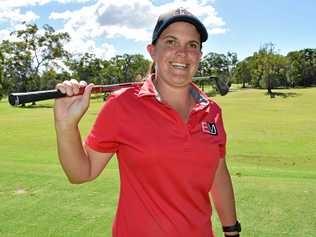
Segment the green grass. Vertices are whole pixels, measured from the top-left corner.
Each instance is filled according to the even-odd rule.
[[[237,201],[238,216],[242,223],[244,237],[275,237],[279,236],[304,237],[314,237],[316,232],[316,88],[311,89],[276,90],[279,94],[273,99],[265,95],[265,91],[249,89],[235,90],[223,98],[218,96],[214,98],[222,107],[228,137],[227,158],[234,184]],[[119,179],[116,160],[112,160],[97,181],[82,185],[73,185],[69,184],[58,162],[56,154],[56,145],[51,102],[40,102],[41,108],[11,108],[6,101],[2,100],[0,106],[0,237],[28,236],[77,237],[111,236],[111,227],[116,208],[117,197],[119,189]],[[81,125],[82,136],[86,135],[103,101],[94,100]],[[217,235],[222,237],[218,218],[214,212],[213,220]]]

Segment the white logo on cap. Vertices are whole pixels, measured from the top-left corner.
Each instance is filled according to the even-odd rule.
[[[181,7],[182,8],[178,8],[175,13],[178,15],[191,15],[185,8]]]

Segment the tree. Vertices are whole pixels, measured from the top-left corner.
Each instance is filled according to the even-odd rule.
[[[135,81],[136,78],[143,77],[146,75],[150,62],[141,55],[137,54],[133,55],[123,54],[125,55],[118,55],[114,57],[109,60],[105,60],[98,58],[92,54],[86,53],[80,58],[74,59],[69,62],[68,65],[71,71],[73,71],[73,77],[79,80],[83,80],[97,84],[109,84],[126,82]]]
[[[143,57],[145,56],[138,54],[133,54],[135,55],[130,55],[130,57],[127,64],[126,65],[124,73],[125,74],[125,78],[127,78],[132,81],[136,81],[135,80],[136,77],[140,77],[144,78],[147,74],[150,63],[151,62]]]
[[[43,25],[44,34],[40,34],[37,25],[25,24],[25,29],[12,32],[11,35],[15,35],[17,39],[14,41],[5,40],[0,45],[0,50],[4,56],[1,60],[1,63],[3,67],[3,75],[5,79],[4,83],[6,92],[11,91],[25,91],[37,89],[41,86],[39,80],[41,72],[57,66],[57,60],[62,60],[69,57],[69,53],[63,48],[63,43],[70,40],[69,33],[56,33],[54,29],[48,25]]]
[[[53,65],[57,66],[54,61],[58,59],[68,58],[69,54],[63,47],[63,43],[67,42],[71,39],[68,33],[56,33],[53,27],[46,24],[42,27],[45,31],[43,36],[39,34],[37,25],[26,24],[26,29],[13,32],[18,38],[24,40],[22,41],[25,45],[25,50],[31,52],[32,58],[32,63],[34,74],[38,74],[41,66],[48,67]]]
[[[210,52],[204,57],[203,58],[201,62],[201,69],[200,69],[203,75],[223,76],[228,76],[229,74],[229,70],[227,57],[223,54],[213,53],[215,52]]]
[[[92,83],[98,84],[106,82],[102,75],[102,69],[109,64],[105,61],[107,60],[103,61],[95,56],[95,55],[90,53],[86,53],[79,58],[77,58],[73,59],[66,63],[68,67],[69,65],[69,69],[73,72],[72,77],[78,79],[79,81],[83,80]]]
[[[231,80],[233,73],[234,70],[238,61],[237,56],[237,54],[232,52],[228,52],[227,55],[210,52],[201,60],[198,74],[202,76],[203,75],[210,75],[218,77],[224,80],[229,82]]]
[[[302,49],[304,50],[289,52],[287,56],[287,57],[289,61],[289,69],[287,73],[287,76],[290,83],[292,87],[297,86],[305,86],[303,87],[314,85],[316,84],[316,49]]]
[[[238,58],[236,53],[234,52],[228,52],[226,58],[227,56],[228,65],[229,73],[229,77],[231,78],[238,62]]]
[[[3,61],[3,57],[4,57],[2,52],[0,50],[0,102],[4,94],[3,85],[3,64],[1,62]]]
[[[266,45],[260,49],[257,55],[258,68],[257,68],[260,72],[261,78],[259,78],[259,84],[261,88],[265,88],[268,90],[268,94],[272,94],[273,82],[273,76],[274,72],[273,67],[273,55],[275,52],[274,45],[271,43]]]
[[[237,83],[242,83],[242,88],[244,88],[246,87],[246,83],[249,83],[251,80],[251,73],[250,69],[249,60],[251,58],[246,58],[246,59],[242,61],[237,64],[233,74],[233,80]]]
[[[135,81],[136,76],[140,75],[143,77],[147,74],[148,68],[150,64],[150,61],[145,59],[143,55],[136,54],[134,55],[125,54],[123,55],[118,55],[110,60],[110,65],[111,63],[112,69],[111,76],[117,80],[117,82],[126,82]]]
[[[25,91],[28,85],[29,81],[26,79],[30,78],[31,73],[30,70],[31,57],[30,53],[24,51],[23,44],[19,42],[13,43],[7,40],[6,40],[1,43],[0,47],[0,51],[2,52],[3,57],[1,58],[1,62],[3,73],[3,78],[2,85],[5,92],[12,90],[21,91]]]
[[[43,72],[40,77],[39,79],[40,81],[40,87],[37,89],[42,90],[47,90],[55,88],[56,84],[61,82],[65,80],[70,80],[72,77],[69,72],[65,71],[61,72],[58,72],[52,68],[48,70]]]
[[[302,55],[303,60],[302,65],[303,63],[303,73],[302,71],[303,77],[303,85],[304,87],[308,87],[312,85],[315,79],[316,75],[316,63],[315,65],[316,59],[316,50],[308,48],[300,51]]]
[[[248,74],[250,71],[250,83],[253,87],[258,88],[264,88],[268,90],[268,94],[272,95],[272,89],[281,86],[287,86],[287,77],[286,75],[288,66],[288,62],[286,58],[275,51],[275,46],[271,43],[264,45],[259,51],[254,53],[253,56],[249,57],[243,61],[243,70],[244,68]]]

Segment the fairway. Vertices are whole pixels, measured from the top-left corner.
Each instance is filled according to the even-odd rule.
[[[273,90],[279,93],[273,99],[265,95],[266,91],[253,89],[235,89],[225,97],[217,96],[213,99],[221,105],[226,129],[228,136],[227,159],[236,192],[238,215],[243,228],[241,237],[314,237],[316,232],[316,88],[307,89]],[[68,182],[58,162],[56,151],[55,133],[53,123],[52,101],[38,103],[38,107],[17,108],[9,106],[6,100],[1,100],[0,106],[0,237],[36,237],[99,237],[97,236],[110,237],[112,221],[115,213],[119,187],[119,177],[116,159],[112,159],[97,181],[81,185],[73,185]],[[103,102],[99,100],[92,100],[90,109],[80,125],[83,138],[87,134]],[[220,225],[214,211],[214,225],[218,237],[222,237]]]

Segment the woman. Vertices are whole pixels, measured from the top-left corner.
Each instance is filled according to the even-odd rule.
[[[152,42],[147,49],[154,63],[153,74],[149,75],[143,85],[121,90],[110,96],[100,112],[88,136],[83,145],[78,127],[78,123],[88,108],[90,95],[93,85],[73,80],[56,85],[57,89],[71,96],[77,94],[80,86],[86,86],[84,95],[59,99],[55,103],[55,123],[58,145],[59,160],[71,183],[81,183],[93,180],[99,175],[115,152],[119,162],[121,185],[120,195],[116,217],[113,226],[113,237],[212,237],[216,235],[212,232],[210,192],[222,224],[225,236],[239,236],[240,226],[236,216],[234,196],[230,177],[225,162],[225,149],[226,137],[222,121],[220,108],[192,83],[192,78],[196,72],[202,55],[201,51],[202,45],[207,39],[207,31],[201,22],[184,8],[180,8],[160,16],[153,34]]]

